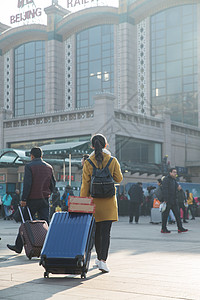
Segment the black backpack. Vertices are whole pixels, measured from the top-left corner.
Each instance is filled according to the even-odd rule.
[[[110,172],[109,167],[110,164],[113,159],[113,157],[111,157],[105,167],[101,169],[97,168],[96,167],[93,162],[89,159],[86,160],[93,166],[93,170],[90,187],[90,193],[93,198],[104,198],[111,197],[115,195],[115,187],[113,178]]]

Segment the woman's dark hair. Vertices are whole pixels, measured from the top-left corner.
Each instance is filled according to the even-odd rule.
[[[97,163],[99,167],[102,163],[103,159],[102,149],[104,149],[106,147],[107,143],[106,137],[101,134],[95,134],[97,135],[93,135],[91,139],[91,143],[93,148],[94,148],[95,152],[95,158],[97,162]]]
[[[186,190],[186,193],[188,199],[189,197],[189,190]]]

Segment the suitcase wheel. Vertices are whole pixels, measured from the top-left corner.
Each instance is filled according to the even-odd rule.
[[[77,266],[82,268],[84,264],[82,260],[78,260],[77,262]]]
[[[81,275],[81,279],[86,279],[86,272],[83,272]]]
[[[44,278],[49,278],[49,272],[45,271],[44,274]]]

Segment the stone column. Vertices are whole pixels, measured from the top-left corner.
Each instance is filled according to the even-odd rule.
[[[115,96],[111,94],[103,93],[94,96],[94,127],[91,132],[93,134],[100,133],[106,136],[109,145],[108,149],[111,151],[112,155],[115,155],[115,131],[113,127],[114,125],[114,106]]]
[[[168,155],[168,159],[171,163],[172,159],[172,153],[171,136],[171,123],[170,112],[166,110],[163,115],[164,123],[164,129],[163,131],[164,135],[163,152],[163,158],[166,155]]]
[[[11,118],[12,112],[12,111],[5,110],[4,108],[0,108],[0,149],[6,148],[6,145],[4,143],[4,130],[3,121],[6,119]]]

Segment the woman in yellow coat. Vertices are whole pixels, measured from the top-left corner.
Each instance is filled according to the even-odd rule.
[[[103,272],[110,272],[106,264],[110,242],[110,233],[111,227],[113,222],[118,220],[118,208],[117,206],[116,191],[114,196],[106,198],[94,198],[94,202],[96,206],[94,215],[96,224],[95,237],[95,245],[97,256],[95,262],[99,269]],[[89,157],[93,164],[98,168],[104,168],[107,164],[111,156],[110,152],[106,150],[107,142],[106,138],[100,134],[95,134],[91,139],[92,146],[94,151]],[[90,187],[91,179],[93,171],[93,167],[87,159],[84,164],[83,170],[81,190],[80,195],[82,197],[90,197]],[[109,170],[115,182],[120,183],[123,178],[118,160],[114,157],[109,166]]]

